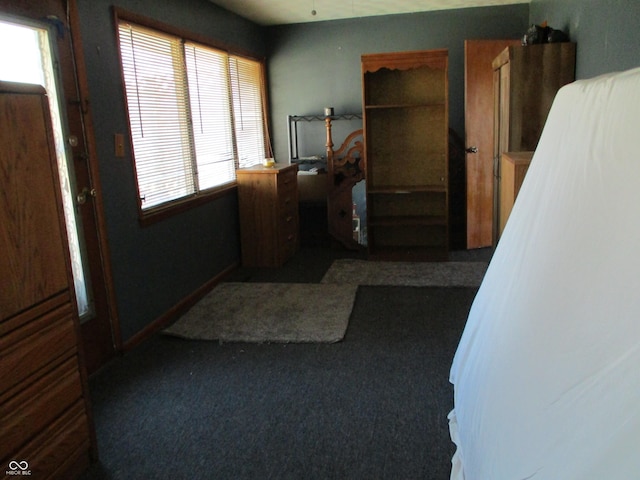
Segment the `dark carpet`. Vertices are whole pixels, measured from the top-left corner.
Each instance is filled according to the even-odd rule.
[[[359,287],[345,340],[335,344],[220,344],[216,342],[191,341],[156,335],[126,356],[117,359],[90,380],[100,460],[83,478],[88,479],[409,479],[448,480],[454,447],[448,435],[447,415],[454,403],[447,373],[477,288],[466,287]]]

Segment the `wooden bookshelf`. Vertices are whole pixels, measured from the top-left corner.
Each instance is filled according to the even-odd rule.
[[[365,153],[367,164],[368,245],[369,257],[380,259],[441,260],[448,258],[449,231],[448,218],[448,85],[447,75],[448,55],[447,50],[432,50],[368,55],[362,55],[363,107],[364,115]]]

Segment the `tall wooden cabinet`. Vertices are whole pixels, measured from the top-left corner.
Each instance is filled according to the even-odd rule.
[[[449,235],[448,184],[448,50],[431,50],[362,55],[363,102],[368,220],[368,246],[369,256],[376,259],[443,260],[448,258]]]
[[[240,220],[242,265],[252,267],[276,267],[282,265],[299,249],[299,217],[298,204],[297,165],[276,164],[272,167],[256,166],[237,170],[237,177]]]
[[[79,326],[60,191],[47,97],[42,87],[0,82],[0,226],[0,373],[0,463],[2,471],[19,472],[30,471],[33,478],[75,478],[95,455],[95,437],[89,411],[86,376],[79,348]]]
[[[500,192],[500,217],[499,232],[501,236],[521,187],[530,164],[534,152],[505,152],[502,156],[500,166],[501,171]]]
[[[500,189],[500,160],[504,152],[534,151],[536,147],[557,91],[562,87],[575,79],[576,43],[554,43],[525,46],[511,46],[504,49],[493,61],[494,79],[494,167],[495,178],[494,199],[494,244],[498,237],[500,213],[499,195]]]

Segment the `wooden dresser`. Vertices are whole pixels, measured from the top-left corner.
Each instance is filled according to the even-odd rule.
[[[527,152],[507,152],[503,153],[501,161],[500,203],[500,233],[501,235],[508,219],[521,186],[523,182],[534,152],[529,151]]]
[[[79,325],[67,241],[47,97],[42,87],[0,82],[0,223],[2,230],[0,237],[0,421],[0,471],[17,478],[29,472],[33,479],[74,478],[96,457],[95,436],[89,411],[86,374],[79,345]]]
[[[277,164],[272,167],[257,166],[237,170],[237,178],[240,218],[242,265],[252,267],[274,267],[283,265],[299,248],[299,217],[298,206],[297,165]]]

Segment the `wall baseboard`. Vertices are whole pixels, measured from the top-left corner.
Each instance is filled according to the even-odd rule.
[[[166,312],[149,324],[149,325],[125,342],[122,347],[122,353],[128,352],[135,348],[151,336],[167,326],[178,317],[183,314],[209,292],[228,275],[239,267],[239,262],[234,262],[219,274],[214,277],[172,307]]]

